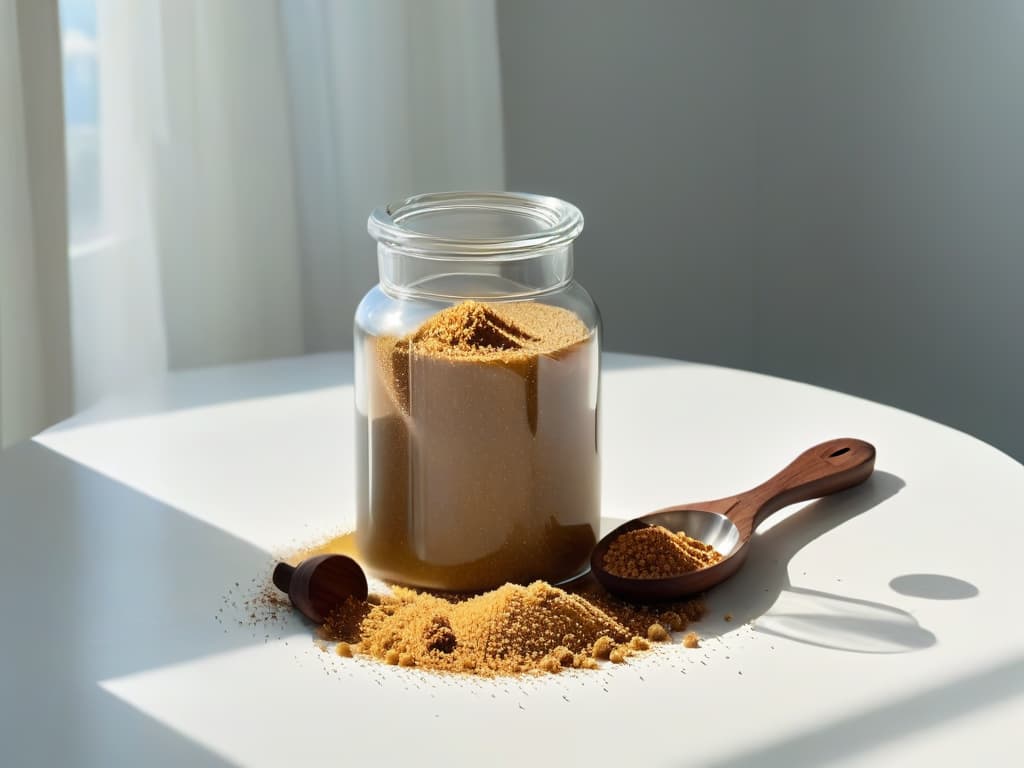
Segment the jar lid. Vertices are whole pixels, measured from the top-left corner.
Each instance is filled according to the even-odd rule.
[[[538,251],[566,245],[575,239],[583,229],[583,216],[575,206],[557,198],[532,194],[508,192],[444,192],[418,195],[375,209],[368,219],[368,233],[383,245],[424,258],[444,260],[453,257],[487,257],[491,260],[514,260],[528,257]]]

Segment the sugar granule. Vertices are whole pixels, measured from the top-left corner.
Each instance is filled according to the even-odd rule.
[[[681,624],[683,615],[694,621],[704,615],[704,605],[699,599],[662,608],[632,606],[594,591],[571,593],[541,581],[525,586],[509,584],[476,597],[441,596],[395,586],[391,595],[377,597],[374,604],[346,603],[332,615],[319,632],[321,637],[348,644],[351,653],[362,653],[392,665],[483,676],[555,673],[567,668],[592,669],[598,666],[595,660],[602,657],[621,664],[630,654],[651,649],[650,639],[668,639],[666,613]]]
[[[626,532],[615,538],[610,544],[603,557],[603,567],[610,573],[619,577],[637,579],[656,579],[674,577],[715,564],[722,559],[722,555],[710,545],[688,536],[683,532],[675,533],[661,526],[652,526]]]

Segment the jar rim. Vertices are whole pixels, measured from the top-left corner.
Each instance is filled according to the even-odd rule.
[[[529,193],[455,191],[415,195],[377,208],[370,214],[367,224],[368,233],[382,245],[425,259],[447,260],[453,257],[486,257],[490,260],[515,260],[532,257],[535,253],[570,244],[582,231],[584,218],[577,207],[559,198]],[[471,236],[417,230],[413,225],[418,217],[468,212],[498,214],[527,220],[533,224],[530,231],[486,234]]]

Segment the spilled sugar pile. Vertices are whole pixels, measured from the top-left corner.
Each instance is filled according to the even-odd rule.
[[[650,649],[652,642],[670,642],[669,630],[679,631],[705,614],[704,602],[695,600],[656,607],[641,607],[625,604],[589,585],[573,593],[540,581],[524,586],[509,584],[481,595],[470,597],[431,594],[397,587],[387,596],[372,595],[369,603],[351,601],[336,611],[320,629],[321,639],[337,642],[337,653],[342,656],[363,655],[394,665],[482,676],[554,673],[564,668],[596,669],[599,658],[621,663],[634,654]]]

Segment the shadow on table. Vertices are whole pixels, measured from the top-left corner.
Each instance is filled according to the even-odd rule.
[[[900,653],[931,647],[937,640],[932,633],[919,625],[911,614],[893,606],[838,593],[794,586],[790,580],[789,561],[807,544],[852,519],[873,509],[899,492],[905,485],[903,479],[883,471],[876,471],[866,483],[851,490],[815,501],[762,533],[755,534],[747,561],[738,574],[709,593],[708,600],[714,613],[705,623],[704,634],[711,637],[724,635],[753,620],[755,631],[825,648],[862,653]],[[721,614],[727,611],[734,617],[730,624],[722,620]]]
[[[0,563],[5,589],[0,592],[0,613],[7,618],[0,664],[4,693],[0,701],[0,723],[4,754],[11,764],[226,765],[230,763],[183,735],[142,714],[99,687],[103,681],[265,642],[268,630],[284,637],[300,625],[289,615],[271,629],[248,622],[244,602],[247,586],[254,595],[270,567],[271,556],[256,546],[71,461],[33,442],[24,442],[5,452],[0,467],[1,522]]]
[[[351,354],[326,353],[315,355],[248,362],[232,365],[176,371],[168,376],[141,383],[134,388],[92,407],[57,425],[46,432],[58,432],[107,421],[140,417],[174,411],[261,398],[275,397],[311,391],[351,386],[353,374]]]
[[[840,719],[806,732],[773,743],[769,743],[725,760],[713,763],[716,768],[735,768],[769,766],[818,766],[876,748],[890,741],[898,740],[966,715],[975,716],[983,710],[1008,700],[1024,695],[1024,657],[1017,657],[980,671],[902,698],[882,706]]]
[[[925,573],[914,573],[894,577],[889,583],[890,588],[902,595],[932,600],[940,600],[944,601],[969,599],[975,597],[979,594],[979,589],[974,585],[963,580],[941,574]]]

